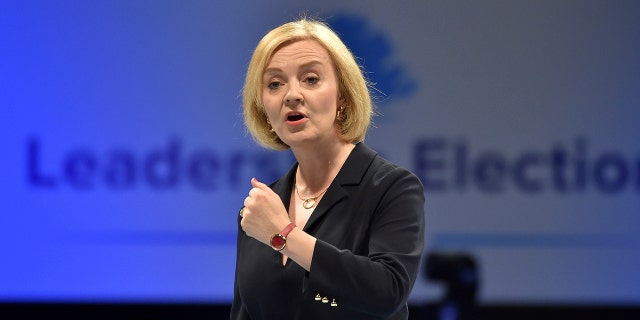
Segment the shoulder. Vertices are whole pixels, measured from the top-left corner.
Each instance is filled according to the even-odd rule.
[[[354,151],[356,162],[361,166],[357,169],[352,166],[349,174],[359,175],[358,183],[360,192],[368,193],[370,195],[377,198],[389,193],[402,193],[411,192],[419,195],[423,195],[423,186],[418,177],[409,170],[387,159],[380,155],[372,149],[360,143]]]
[[[414,184],[422,190],[422,184],[417,176],[408,169],[397,164],[385,158],[378,154],[374,158],[367,173],[370,176],[373,183],[386,184],[405,183]]]

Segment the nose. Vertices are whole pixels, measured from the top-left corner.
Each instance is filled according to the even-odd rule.
[[[301,103],[303,101],[303,97],[300,91],[299,92],[298,84],[295,82],[288,86],[288,90],[285,96],[284,97],[284,103],[288,105]]]

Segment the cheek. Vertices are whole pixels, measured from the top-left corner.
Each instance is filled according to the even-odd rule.
[[[281,105],[278,102],[271,98],[271,99],[267,98],[263,98],[262,101],[263,101],[264,111],[271,122],[276,121],[280,118],[279,115],[281,109]]]
[[[337,107],[339,102],[338,99],[338,92],[336,87],[333,86],[329,86],[321,95],[322,102],[321,100],[322,105],[326,106],[327,110],[327,112],[333,112],[337,111]]]
[[[323,111],[328,114],[333,113],[337,111],[337,105],[338,101],[337,98],[330,94],[327,94],[322,96],[322,98],[319,102],[320,105],[324,106],[324,110]]]
[[[278,98],[273,95],[262,94],[262,101],[263,105],[267,111],[267,113],[269,109],[272,109],[279,108],[281,103],[281,99]]]

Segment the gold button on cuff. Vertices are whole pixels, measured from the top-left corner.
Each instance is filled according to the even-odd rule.
[[[322,299],[322,303],[326,303],[325,304],[329,302],[329,301],[328,297],[323,297]]]
[[[320,295],[321,294],[317,294],[315,297],[315,301],[320,301],[322,299]]]
[[[334,300],[336,299],[333,299],[330,305],[333,307],[337,307],[338,305],[336,301]]]

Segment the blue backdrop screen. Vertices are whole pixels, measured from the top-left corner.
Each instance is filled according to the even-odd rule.
[[[481,302],[525,302],[640,303],[640,212],[640,152],[638,127],[640,94],[640,6],[634,0],[606,4],[599,1],[461,4],[405,1],[361,4],[327,0],[319,6],[288,1],[273,3],[239,3],[200,1],[6,1],[0,5],[0,135],[2,143],[0,191],[0,301],[176,301],[229,303],[232,298],[238,209],[250,187],[251,176],[270,183],[284,173],[295,161],[289,152],[266,151],[251,140],[243,125],[240,99],[245,70],[255,44],[266,31],[305,12],[325,18],[345,40],[376,85],[377,116],[366,142],[386,157],[414,171],[426,186],[427,253],[436,250],[466,251],[476,256],[481,266]],[[421,276],[410,300],[418,303],[438,296],[442,288]]]

